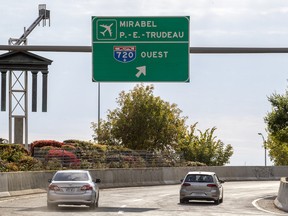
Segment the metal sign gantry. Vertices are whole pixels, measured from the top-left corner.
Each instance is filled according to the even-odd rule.
[[[8,84],[9,94],[9,143],[14,143],[23,144],[23,137],[25,137],[25,147],[28,148],[28,73],[29,70],[32,74],[32,112],[37,112],[37,74],[40,70],[43,75],[43,96],[42,111],[47,112],[47,83],[48,65],[50,65],[52,61],[26,51],[15,51],[11,48],[8,53],[2,54],[0,57],[1,85],[1,111],[6,111],[6,82],[7,72],[9,72],[9,80]],[[8,39],[9,46],[16,47],[23,45],[27,45],[27,37],[42,20],[44,26],[46,25],[46,21],[48,21],[50,27],[50,11],[46,9],[46,4],[41,4],[38,6],[39,14],[36,20],[32,23],[28,29],[24,28],[24,32],[18,39],[12,38]],[[14,141],[12,140],[13,128],[14,124]],[[24,130],[24,136],[22,135]]]

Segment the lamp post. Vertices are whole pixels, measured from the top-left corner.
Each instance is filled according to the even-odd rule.
[[[260,135],[262,137],[263,141],[264,148],[265,154],[265,168],[267,165],[267,161],[266,157],[267,153],[266,144],[266,139],[265,141],[264,137],[262,133],[258,133],[258,135]]]

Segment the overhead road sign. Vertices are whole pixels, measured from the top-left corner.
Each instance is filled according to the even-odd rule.
[[[92,49],[93,81],[98,82],[189,82],[189,54],[190,50],[189,43],[189,16],[182,16],[178,17],[92,17]]]

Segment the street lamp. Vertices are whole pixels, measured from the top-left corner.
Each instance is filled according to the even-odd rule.
[[[264,137],[262,133],[258,133],[258,135],[262,136],[264,148],[265,154],[265,166],[267,166],[267,161],[266,157],[267,153],[266,144],[266,139],[265,141]]]

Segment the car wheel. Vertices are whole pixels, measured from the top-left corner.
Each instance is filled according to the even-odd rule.
[[[90,204],[90,209],[95,209],[96,207],[96,199],[94,202]]]
[[[96,208],[98,208],[99,204],[99,194],[96,202],[95,205]]]
[[[98,197],[96,201],[96,197],[94,202],[90,204],[90,208],[93,209],[97,208],[98,207],[99,197]]]
[[[93,202],[93,203],[89,205],[90,209],[93,209],[91,210],[95,209],[95,202]]]
[[[219,198],[216,200],[214,200],[214,204],[219,205],[220,203],[220,199]]]
[[[186,200],[182,199],[180,199],[180,204],[182,204],[186,203]]]
[[[223,194],[221,200],[220,198],[220,203],[223,203],[223,198],[224,200]]]
[[[47,201],[47,207],[49,210],[56,209],[56,207],[59,205],[55,204],[49,203]]]

